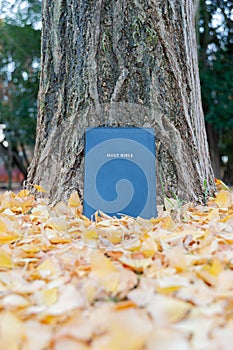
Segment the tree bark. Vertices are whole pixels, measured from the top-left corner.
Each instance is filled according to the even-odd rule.
[[[157,141],[157,177],[158,203],[165,196],[176,196],[186,201],[203,202],[206,182],[211,195],[214,190],[214,181],[210,162],[201,102],[192,0],[163,0],[103,0],[81,1],[71,0],[43,0],[42,67],[39,97],[39,111],[36,146],[28,177],[28,187],[33,183],[44,187],[53,201],[66,200],[72,190],[77,190],[81,196],[83,192],[84,134],[86,128],[92,126],[152,126],[155,130]]]

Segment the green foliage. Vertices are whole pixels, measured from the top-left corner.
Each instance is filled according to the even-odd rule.
[[[5,125],[4,133],[6,139],[16,153],[28,146],[33,147],[35,139],[37,108],[37,98],[39,82],[40,62],[40,29],[39,31],[40,9],[41,5],[40,1],[23,1],[17,0],[13,3],[8,1],[3,1],[3,7],[5,10],[5,15],[0,22],[0,124]]]
[[[202,84],[202,95],[203,101],[206,120],[209,123],[213,124],[214,128],[218,130],[228,130],[233,129],[233,94],[232,90],[233,74],[232,62],[233,56],[231,59],[229,52],[225,52],[216,54],[214,60],[208,64],[208,68],[201,67],[200,73],[200,77]]]
[[[233,149],[231,146],[233,143],[233,78],[233,39],[232,16],[232,3],[225,0],[201,0],[199,12],[199,36],[198,40],[199,44],[199,64],[203,106],[206,122],[212,125],[218,135],[219,140],[218,147],[218,152],[222,155],[228,155],[229,159],[228,167],[233,168]]]
[[[20,0],[1,0],[1,14],[4,18],[7,23],[13,25],[22,26],[29,25],[36,28],[41,21],[41,0],[26,0],[28,1]]]
[[[30,144],[34,143],[36,117],[37,113],[37,100],[38,82],[39,68],[40,46],[40,30],[35,30],[30,26],[19,27],[14,25],[10,25],[6,23],[1,23],[0,30],[0,45],[3,49],[0,54],[0,75],[1,81],[0,104],[0,123],[6,125],[7,129],[11,131],[11,135],[18,139],[21,142],[25,142]]]
[[[230,2],[223,0],[202,0],[200,4],[199,33],[199,56],[200,76],[201,80],[203,105],[206,121],[214,125],[217,130],[226,130],[233,129],[233,121],[232,117],[233,103],[232,85],[233,79],[233,68],[232,64],[233,58],[233,50],[232,46],[233,40],[233,36],[231,16],[231,6]]]

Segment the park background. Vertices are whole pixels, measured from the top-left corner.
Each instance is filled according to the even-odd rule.
[[[40,64],[41,3],[37,1],[11,1],[0,1],[1,18],[0,27],[1,121],[0,147],[4,176],[0,198],[0,349],[9,350],[152,350],[157,349],[174,350],[232,349],[233,319],[233,193],[219,180],[214,181],[206,146],[204,125],[200,108],[199,79],[195,65],[191,83],[182,68],[190,65],[189,53],[196,58],[196,47],[193,43],[192,2],[194,2],[203,106],[215,176],[232,185],[232,10],[230,1],[203,1],[183,0],[151,1],[158,17],[151,10],[144,23],[132,10],[132,0],[79,0],[43,0],[43,7],[43,58]],[[93,74],[77,76],[77,40],[64,40],[61,29],[66,28],[65,33],[74,34],[80,31],[79,22],[70,19],[73,9],[78,10],[73,18],[83,20],[91,33],[96,33],[96,11],[104,26],[109,13],[114,20],[121,4],[127,4],[123,15],[127,20],[132,49],[124,59],[132,58],[137,61],[139,43],[145,56],[147,52],[142,45],[146,40],[150,56],[160,60],[156,68],[159,78],[152,86],[166,104],[160,116],[152,98],[151,106],[155,123],[163,116],[168,125],[175,126],[184,137],[176,138],[173,129],[167,137],[160,138],[167,148],[172,145],[173,161],[167,162],[165,147],[157,147],[157,164],[164,160],[166,172],[162,182],[163,205],[158,205],[158,216],[149,220],[124,215],[119,219],[97,211],[93,221],[83,215],[82,204],[78,191],[81,187],[76,176],[84,155],[81,141],[76,142],[87,126],[102,122],[102,112],[94,108],[90,117],[77,112],[76,102],[67,114],[67,99],[74,91],[79,97],[80,85],[92,82]],[[16,186],[24,181],[34,148],[37,112],[37,97],[40,73],[43,90],[39,100],[39,144],[48,146],[41,150],[36,141],[35,155],[31,163],[27,188],[16,193]],[[108,52],[110,40],[103,25],[99,42],[101,56],[111,68]],[[130,90],[137,107],[142,105],[138,91],[143,75],[134,80]],[[166,45],[163,49],[152,28],[159,30],[159,21],[166,36]],[[122,104],[118,104],[119,126],[127,122],[123,113]],[[55,35],[49,24],[57,22],[57,14],[62,13]],[[30,181],[32,165],[39,165],[38,175]],[[100,16],[99,3],[112,6]],[[165,165],[176,163],[180,177],[172,176],[177,172]],[[166,63],[166,49],[174,52],[171,62]],[[180,127],[181,121],[192,119],[189,127]],[[58,67],[61,74],[58,86],[54,70]],[[184,102],[183,107],[189,106],[186,114],[179,104],[180,95]],[[149,0],[134,0],[138,7],[142,3],[146,6]],[[133,64],[128,67],[133,79],[136,71]],[[139,110],[139,126],[146,115]],[[81,52],[89,52],[91,46],[86,43]],[[64,113],[56,109],[57,100],[61,103]],[[88,17],[83,16],[83,5],[88,7]],[[101,80],[103,64],[99,59],[101,74],[95,76]],[[174,71],[172,63],[178,62],[180,69]],[[69,89],[57,89],[68,81]],[[116,35],[121,51],[125,47]],[[50,132],[55,123],[59,132]],[[175,18],[170,10],[173,4],[175,8]],[[70,51],[73,59],[71,66],[69,58]],[[118,75],[114,86],[119,85]],[[15,191],[5,191],[9,186]],[[97,50],[95,41],[91,47]],[[50,117],[53,121],[53,126],[48,122]],[[135,111],[129,108],[130,116]],[[68,123],[70,115],[73,123]],[[189,136],[194,131],[194,138]]]
[[[0,188],[16,190],[21,187],[27,176],[27,170],[32,158],[35,141],[37,112],[37,97],[39,85],[40,71],[41,4],[40,0],[1,0],[0,5]],[[202,98],[202,105],[205,117],[206,127],[212,165],[215,176],[232,187],[233,181],[233,92],[232,86],[233,78],[233,49],[232,2],[225,0],[202,0],[194,2],[199,64]]]

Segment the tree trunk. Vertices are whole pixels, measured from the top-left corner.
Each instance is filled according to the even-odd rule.
[[[203,202],[205,189],[204,183],[208,184],[210,195],[214,190],[213,174],[210,163],[201,103],[192,0],[166,0],[162,1],[150,0],[95,0],[91,1],[79,0],[44,0],[43,5],[42,50],[42,69],[39,96],[39,114],[35,152],[28,176],[28,187],[32,183],[44,186],[53,201],[66,200],[72,190],[78,190],[81,196],[83,191],[84,131],[89,126],[152,126],[155,130],[157,141],[157,178],[158,202],[165,196],[176,196],[183,200]]]

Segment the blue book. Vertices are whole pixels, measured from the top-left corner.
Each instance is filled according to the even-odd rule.
[[[139,216],[146,219],[156,216],[156,181],[155,158],[155,137],[153,128],[119,127],[95,127],[97,128],[87,128],[85,138],[85,161],[84,184],[84,215],[91,218],[94,213],[99,210],[111,216],[121,217],[122,214],[137,217]]]

